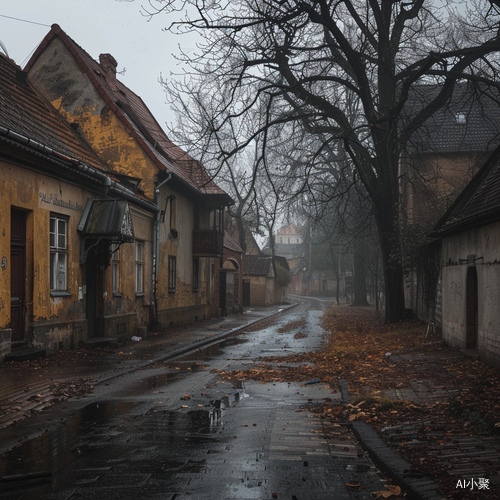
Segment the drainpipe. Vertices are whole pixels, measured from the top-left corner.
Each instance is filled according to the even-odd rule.
[[[154,304],[155,323],[158,324],[158,314],[157,291],[157,279],[159,267],[160,226],[161,210],[159,209],[160,195],[160,188],[165,184],[171,180],[172,174],[169,172],[167,177],[155,188],[155,204],[157,208],[157,214],[153,229],[153,263],[152,286],[152,300]]]

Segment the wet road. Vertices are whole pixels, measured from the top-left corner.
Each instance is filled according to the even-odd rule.
[[[321,384],[239,382],[219,377],[216,371],[253,368],[260,364],[258,357],[284,355],[317,349],[324,340],[324,333],[319,325],[323,306],[319,301],[309,301],[280,317],[272,327],[232,337],[163,366],[133,372],[96,387],[94,393],[78,401],[65,403],[47,413],[46,431],[2,455],[0,462],[0,474],[5,480],[0,485],[0,499],[91,499],[234,500],[283,498],[294,500],[369,498],[361,493],[348,491],[344,484],[352,479],[352,468],[365,475],[370,466],[358,458],[355,446],[343,446],[342,451],[332,455],[333,444],[325,440],[321,433],[321,422],[300,407],[308,402],[341,397]],[[289,322],[302,321],[296,328],[279,334],[278,329]]]

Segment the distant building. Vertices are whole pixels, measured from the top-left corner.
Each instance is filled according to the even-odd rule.
[[[265,306],[283,302],[285,297],[285,287],[280,285],[276,266],[280,266],[289,271],[288,265],[286,259],[267,255],[245,255],[243,262],[243,306]]]
[[[297,226],[293,224],[286,225],[288,226],[283,227],[277,231],[275,239],[275,255],[283,256],[287,259],[292,259],[298,257],[303,257],[307,252],[304,243],[304,237],[301,229]]]

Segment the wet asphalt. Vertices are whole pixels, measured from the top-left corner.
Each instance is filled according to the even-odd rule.
[[[317,349],[325,340],[325,333],[320,326],[324,303],[308,300],[279,317],[272,326],[220,340],[165,362],[137,366],[138,355],[120,372],[111,369],[91,394],[83,398],[54,406],[26,424],[26,431],[15,446],[2,450],[0,461],[0,499],[83,499],[242,500],[275,498],[293,500],[339,500],[372,498],[371,492],[384,489],[374,467],[355,443],[340,434],[325,437],[321,421],[307,411],[306,405],[343,397],[323,384],[278,383],[234,380],[219,375],[220,371],[257,368],[264,356],[281,356]],[[303,318],[306,324],[281,334],[277,331],[280,326]],[[0,440],[8,435],[8,429],[0,430]],[[345,484],[359,484],[360,488],[351,489]]]

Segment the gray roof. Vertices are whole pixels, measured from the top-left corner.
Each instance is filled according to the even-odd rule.
[[[433,236],[438,236],[445,233],[449,234],[463,231],[468,229],[500,220],[500,147],[498,147],[471,181],[465,188],[441,219],[435,227],[432,233]]]
[[[413,134],[409,146],[410,151],[428,153],[470,153],[492,151],[500,142],[500,108],[498,100],[498,94],[491,94],[485,89],[478,90],[465,83],[457,83],[450,103],[438,111],[424,123],[422,127]],[[413,93],[406,103],[403,115],[409,116],[414,115],[420,111],[424,105],[436,97],[442,87],[434,85],[422,85],[414,88]]]
[[[245,255],[243,258],[243,275],[251,275],[268,276],[272,275],[272,256],[266,255]]]

